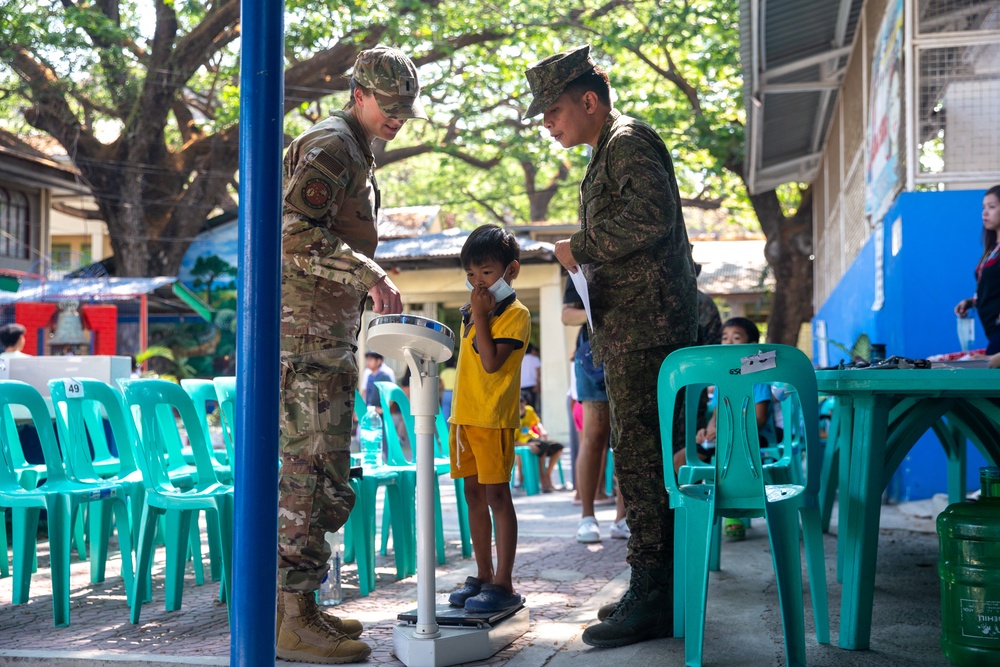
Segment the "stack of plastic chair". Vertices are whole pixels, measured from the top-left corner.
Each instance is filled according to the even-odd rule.
[[[415,498],[416,460],[416,437],[409,399],[400,387],[390,382],[376,382],[384,415],[389,415],[392,405],[396,405],[402,414],[409,440],[411,444],[412,460],[407,459],[404,453],[395,428],[387,428],[388,459],[390,466],[399,471],[404,498],[409,498],[412,492]],[[441,456],[440,434],[436,439],[434,467],[435,473],[434,503],[436,555],[438,564],[444,564],[446,560],[440,492],[438,481],[440,475],[450,474],[450,459],[447,455]],[[459,522],[461,527],[463,518],[462,507],[465,503],[464,484],[461,489],[455,488],[456,502],[459,507]],[[411,510],[409,518],[410,525],[415,525],[415,513]],[[467,505],[463,516],[467,525]],[[415,554],[415,537],[413,546]],[[383,544],[385,531],[383,529]],[[415,557],[413,561],[415,567]]]
[[[67,473],[70,478],[82,482],[90,482],[100,479],[108,479],[122,485],[127,497],[131,536],[138,536],[139,526],[145,494],[142,478],[135,463],[133,448],[137,435],[130,419],[126,417],[120,391],[100,381],[88,378],[59,378],[48,381],[58,434]],[[92,553],[96,537],[91,534],[91,583],[98,583],[104,580],[104,556],[99,550],[106,539],[96,540],[98,553]],[[98,506],[90,510],[99,514],[91,517],[92,524],[99,524],[103,535],[111,531],[111,517],[104,507]],[[96,465],[99,460],[109,461],[110,449],[104,422],[107,418],[118,454],[115,467]],[[108,473],[114,468],[118,469],[112,474]]]
[[[526,495],[530,496],[541,493],[541,481],[539,467],[539,457],[533,453],[528,445],[515,445],[515,455],[521,460],[522,480],[522,486]],[[557,465],[561,484],[565,484],[565,478],[562,466],[561,457]]]
[[[26,408],[37,433],[46,467],[46,481],[36,488],[24,489],[10,461],[10,430],[5,427],[0,460],[0,508],[11,508],[13,516],[13,604],[22,604],[28,600],[40,510],[45,509],[47,513],[54,622],[56,626],[67,626],[70,621],[70,564],[71,530],[74,513],[91,504],[110,505],[118,527],[121,556],[121,569],[127,596],[136,599],[133,581],[132,544],[125,490],[120,483],[105,480],[77,481],[67,476],[47,405],[38,391],[26,383],[14,381],[0,381],[0,418],[6,422],[12,419],[11,405]],[[91,533],[94,542],[103,542],[96,553],[107,554],[106,532],[92,522]],[[101,517],[101,512],[91,512],[92,517]]]
[[[457,478],[453,480],[456,499],[456,507],[463,559],[472,557],[471,536],[468,517],[468,506],[465,498],[464,485],[464,479]],[[443,413],[443,409],[439,409],[435,419],[436,436],[435,441],[435,458],[450,459],[449,444],[450,435],[448,424]]]
[[[145,590],[153,556],[155,531],[158,517],[166,516],[165,546],[166,550],[166,610],[173,611],[181,608],[184,570],[192,521],[197,522],[198,512],[205,512],[210,552],[221,564],[222,593],[229,603],[232,598],[233,487],[218,481],[210,444],[194,405],[187,393],[178,385],[163,379],[121,380],[126,403],[131,410],[139,431],[136,459],[147,491],[137,551],[137,580],[143,590],[132,597],[131,623],[139,623],[142,602],[151,600],[151,590]],[[198,476],[192,489],[179,489],[171,483],[169,467],[164,457],[165,441],[174,438],[179,440],[175,410],[188,436]]]
[[[829,623],[823,546],[818,503],[819,465],[809,465],[806,484],[767,484],[761,458],[753,401],[753,385],[760,383],[785,382],[795,387],[802,404],[808,462],[818,463],[816,375],[807,357],[795,347],[780,345],[728,345],[683,348],[669,355],[661,367],[658,380],[658,396],[665,483],[672,506],[677,510],[675,525],[675,636],[685,636],[685,664],[694,667],[701,666],[711,540],[715,525],[724,517],[766,517],[784,630],[786,665],[806,665],[805,632],[799,538],[801,520],[818,643],[829,643]],[[681,484],[675,481],[671,462],[673,415],[678,393],[690,384],[714,384],[718,393],[717,436],[714,476],[699,483]],[[772,365],[757,353],[775,354]]]

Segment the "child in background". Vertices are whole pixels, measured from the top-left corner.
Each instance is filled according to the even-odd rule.
[[[772,404],[774,400],[771,386],[765,383],[754,386],[753,393],[760,446],[766,447],[781,441],[781,437],[775,425]],[[747,318],[736,317],[728,320],[723,324],[722,335],[722,344],[750,344],[759,342],[760,334],[756,324]],[[708,406],[713,412],[705,428],[697,430],[696,437],[699,459],[708,463],[715,453],[717,402],[717,392],[713,392]],[[723,529],[726,536],[736,539],[745,539],[745,525],[738,519],[728,519],[724,521]],[[674,453],[674,466],[675,474],[685,462],[685,449]]]
[[[520,426],[519,409],[521,364],[530,333],[530,312],[518,300],[510,284],[519,274],[519,244],[511,233],[496,225],[484,225],[471,232],[461,252],[461,261],[467,276],[466,285],[472,292],[470,302],[461,308],[463,320],[450,424],[451,477],[464,479],[470,529],[478,576],[467,578],[465,584],[449,596],[450,605],[477,612],[493,612],[520,606],[524,599],[513,590],[512,573],[517,544],[517,522],[509,484],[514,461],[515,435]],[[497,558],[494,570],[492,537],[495,533]]]
[[[562,444],[549,441],[547,432],[534,409],[529,403],[531,393],[522,389],[520,404],[520,428],[516,436],[517,441],[528,446],[532,453],[538,457],[540,484],[542,493],[552,493],[554,489],[551,479],[552,474],[559,461],[559,457],[563,449]]]

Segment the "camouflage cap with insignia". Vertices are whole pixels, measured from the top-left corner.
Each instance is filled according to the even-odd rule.
[[[354,66],[352,77],[358,84],[372,91],[379,108],[386,116],[396,119],[418,118],[427,120],[423,105],[418,97],[420,89],[415,66],[410,58],[397,49],[384,46],[379,46],[363,51],[359,54]]]
[[[524,116],[529,118],[541,113],[551,106],[564,90],[567,84],[596,67],[596,63],[590,56],[590,46],[586,45],[568,50],[546,58],[531,66],[525,73],[533,98]]]

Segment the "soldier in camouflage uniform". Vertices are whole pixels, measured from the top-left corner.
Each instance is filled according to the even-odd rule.
[[[555,255],[568,270],[576,271],[580,265],[587,279],[594,327],[591,343],[596,363],[603,360],[611,410],[612,438],[616,470],[631,532],[627,559],[632,567],[630,587],[621,600],[601,610],[601,623],[587,628],[582,639],[591,646],[614,647],[672,635],[673,515],[665,488],[656,394],[657,375],[665,357],[674,350],[694,343],[697,335],[696,278],[670,154],[656,132],[646,124],[621,114],[612,108],[607,75],[594,63],[586,45],[546,58],[525,71],[533,98],[526,117],[543,113],[543,125],[564,148],[587,143],[594,150],[580,189],[581,231],[555,244]],[[683,441],[683,417],[675,418],[674,438]]]
[[[285,154],[282,232],[281,395],[282,414],[280,439],[282,463],[279,480],[277,656],[281,659],[331,664],[366,660],[372,648],[357,640],[362,631],[361,623],[319,612],[314,595],[327,571],[330,552],[324,535],[342,528],[356,500],[348,482],[354,393],[358,383],[357,338],[366,297],[372,296],[376,313],[399,313],[402,308],[398,290],[373,259],[378,239],[376,221],[379,199],[371,142],[377,138],[391,140],[409,117],[426,118],[420,101],[416,69],[408,57],[396,49],[377,47],[359,54],[351,78],[351,98],[345,109],[320,122],[293,141]]]

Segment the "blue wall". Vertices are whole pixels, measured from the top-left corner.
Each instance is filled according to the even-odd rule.
[[[826,325],[827,339],[841,343],[849,348],[861,333],[867,333],[872,342],[886,344],[887,354],[916,358],[959,350],[954,307],[959,300],[973,295],[975,288],[974,268],[982,252],[981,207],[985,190],[902,193],[885,217],[883,241],[884,259],[884,303],[879,311],[872,310],[875,294],[875,238],[873,234],[825,303],[819,308],[814,319],[814,359],[819,360],[820,345],[826,345],[831,366],[846,356],[841,350],[817,338],[815,331],[816,322],[822,320]],[[945,457],[935,437],[926,435],[911,451],[889,485],[889,497],[898,501],[922,499],[947,491]],[[981,455],[970,447],[968,481],[970,490],[979,487],[978,470],[985,462]],[[893,257],[893,228],[897,220],[902,239],[897,254]],[[978,322],[973,349],[986,347],[985,336]]]

